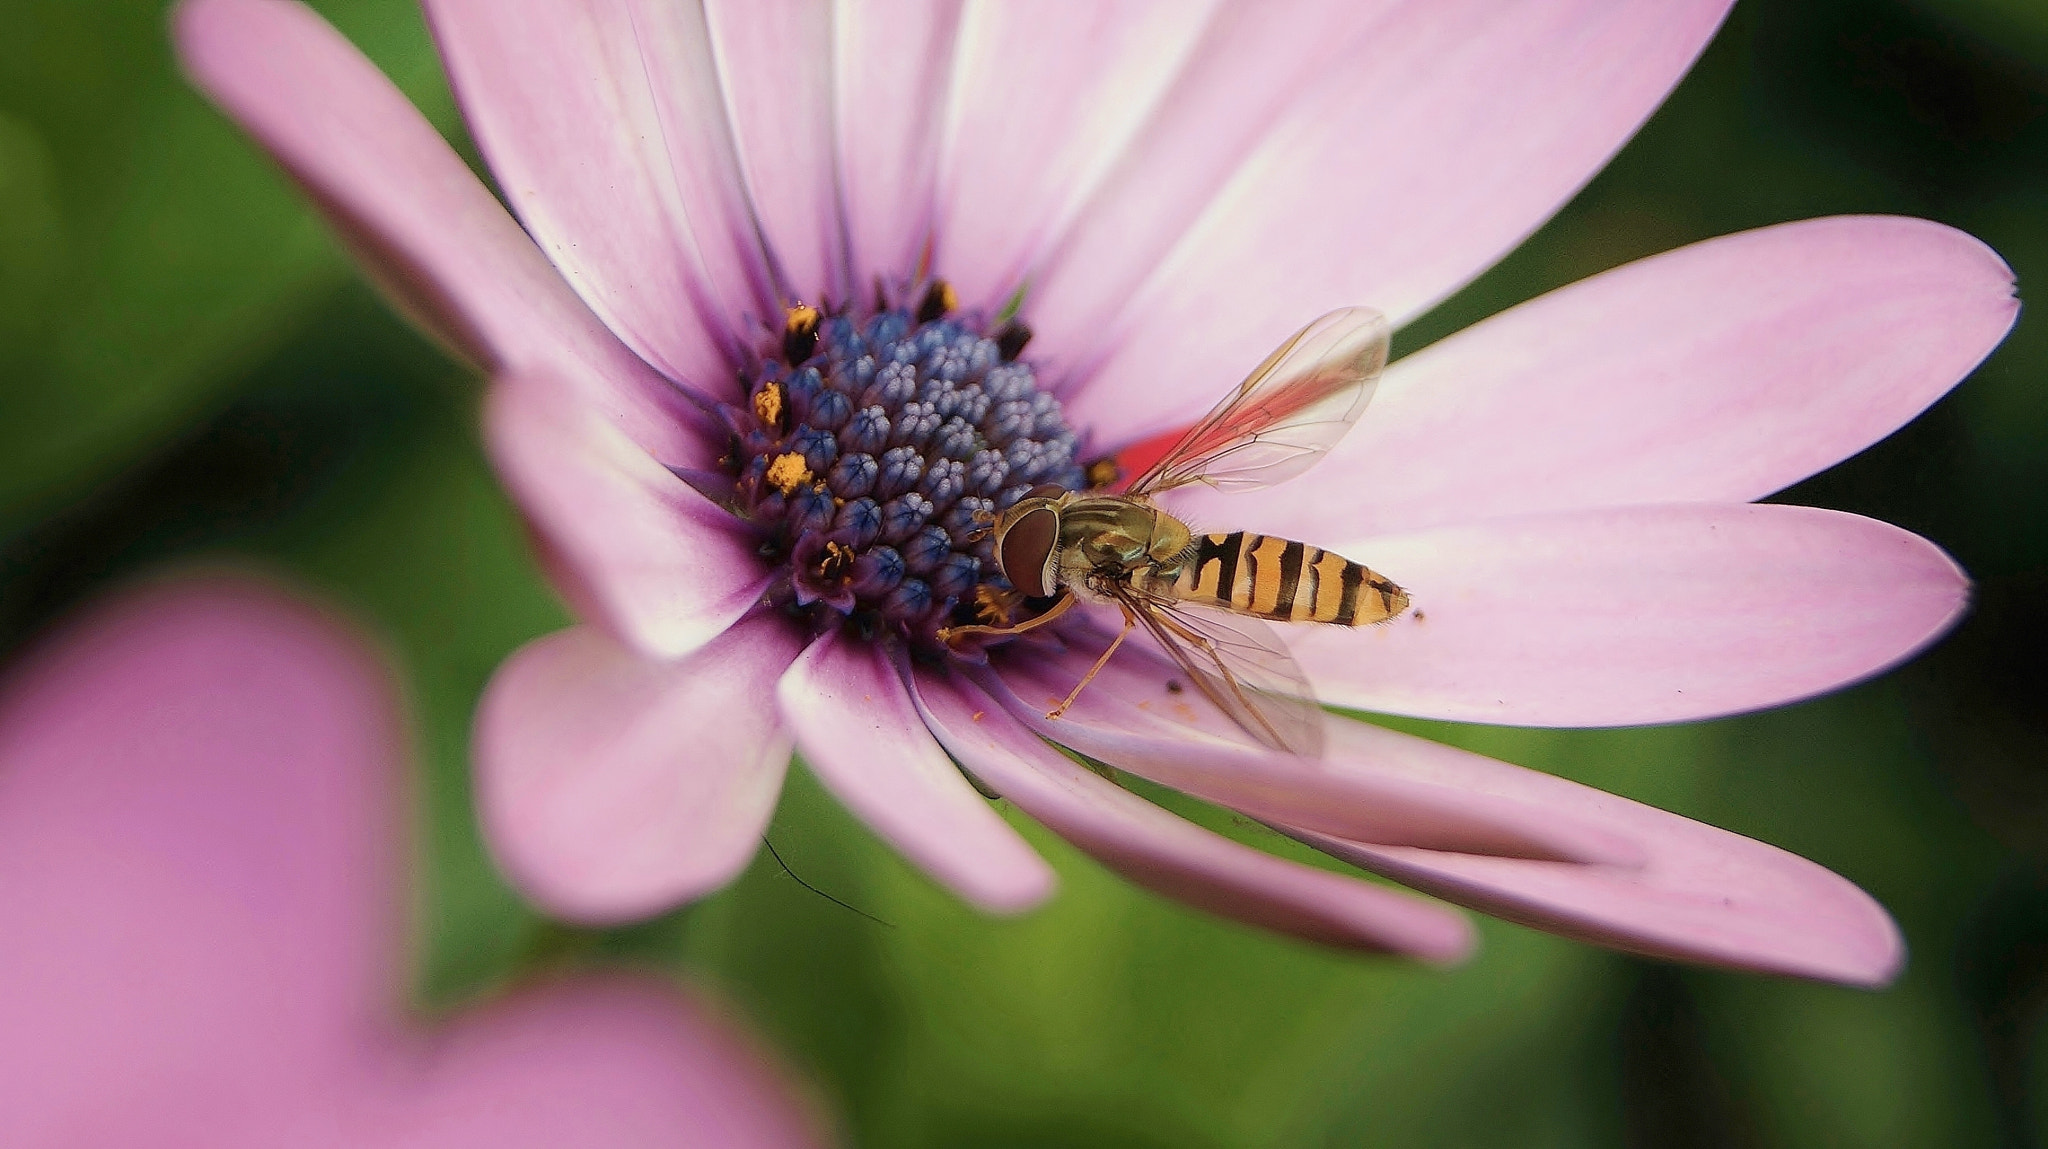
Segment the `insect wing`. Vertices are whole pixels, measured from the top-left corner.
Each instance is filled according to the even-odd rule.
[[[1316,703],[1308,679],[1270,627],[1260,619],[1184,608],[1181,604],[1129,589],[1117,597],[1143,625],[1158,646],[1175,662],[1207,699],[1257,742],[1308,759],[1322,755],[1324,713]]]
[[[1331,312],[1307,325],[1272,353],[1239,387],[1184,435],[1154,466],[1132,483],[1128,492],[1136,496],[1203,481],[1223,491],[1251,490],[1272,485],[1308,469],[1342,437],[1365,409],[1388,360],[1390,328],[1384,316],[1372,309],[1354,307]]]

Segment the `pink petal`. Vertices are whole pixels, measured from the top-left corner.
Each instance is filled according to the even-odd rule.
[[[647,917],[720,888],[734,878],[752,857],[776,804],[793,742],[774,714],[773,687],[799,651],[797,639],[778,618],[743,621],[688,657],[671,663],[647,659],[593,628],[569,629],[531,642],[500,666],[479,706],[475,740],[479,813],[499,863],[527,895],[557,916],[588,922],[613,922]]]
[[[854,286],[864,290],[878,278],[912,275],[930,232],[938,153],[961,5],[959,0],[877,0],[835,7],[835,103],[840,183]]]
[[[1474,939],[1465,919],[1424,901],[1266,854],[1191,824],[1084,769],[1017,723],[1002,707],[966,683],[946,684],[921,675],[915,687],[919,709],[946,748],[981,780],[1059,834],[1139,885],[1213,913],[1325,944],[1401,953],[1436,961],[1454,961],[1468,954]]]
[[[1227,499],[1207,494],[1188,503],[1206,517],[1294,537],[1313,537],[1341,521],[1348,537],[1535,511],[1661,502],[1744,501],[1762,497],[1854,454],[1912,419],[1971,370],[2007,333],[2018,312],[2011,270],[1978,240],[1936,223],[1890,217],[1843,217],[1788,224],[1712,240],[1625,266],[1520,306],[1394,365],[1364,419],[1308,480],[1319,497],[1305,500],[1299,484]]]
[[[1688,505],[1551,513],[1365,540],[1336,548],[1408,588],[1414,607],[1403,617],[1368,629],[1290,626],[1288,643],[1326,704],[1430,717],[1539,726],[1603,726],[1692,720],[1792,702],[1868,677],[1910,656],[1952,625],[1966,604],[1968,579],[1937,546],[1888,524],[1835,511],[1780,505]]]
[[[485,407],[485,432],[493,463],[548,548],[573,603],[651,656],[681,658],[718,635],[756,603],[768,576],[728,512],[711,503],[541,373],[513,374],[496,380]]]
[[[682,1129],[694,1145],[809,1146],[822,1140],[765,1059],[734,1027],[665,985],[627,977],[553,984],[469,1013],[430,1039],[399,1023],[402,917],[394,894],[404,821],[395,790],[404,740],[382,670],[341,627],[261,585],[220,578],[133,591],[33,651],[0,685],[0,906],[17,932],[0,952],[0,1104],[9,1145],[279,1146],[284,1145],[549,1146],[567,1144],[672,1145]]]
[[[1218,6],[1169,91],[1057,243],[1029,273],[1028,317],[1035,332],[1033,356],[1061,361],[1098,352],[1105,318],[1114,318],[1286,114],[1299,114],[1314,90],[1380,53],[1378,39],[1395,3],[1386,0],[1238,0]]]
[[[141,589],[69,626],[14,667],[0,693],[0,905],[10,940],[0,948],[0,1095],[9,1144],[198,1144],[196,1130],[213,1129],[218,1145],[306,1103],[306,1076],[339,1073],[392,993],[401,923],[389,896],[399,860],[399,807],[392,787],[403,742],[380,668],[330,620],[253,582],[217,581]]]
[[[732,1024],[664,984],[616,976],[565,981],[528,991],[464,1015],[417,1056],[418,1083],[382,1116],[375,1144],[441,1149],[458,1146],[494,1147],[592,1145],[615,1147],[692,1145],[715,1149],[815,1146],[827,1142],[760,1049]]]
[[[1120,158],[1192,51],[1216,0],[1154,0],[1106,5],[1084,0],[1055,3],[972,5],[961,18],[938,191],[935,270],[952,281],[967,306],[993,311],[1021,284],[1024,273]]]
[[[1082,301],[1064,325],[1036,319],[1045,336],[1039,352],[1090,376],[1069,405],[1069,415],[1114,447],[1190,422],[1307,319],[1344,305],[1367,304],[1404,323],[1495,261],[1546,218],[1593,174],[1659,103],[1705,44],[1727,8],[1727,0],[1583,0],[1507,7],[1485,0],[1409,4],[1387,14],[1356,64],[1333,68],[1299,97],[1170,251],[1130,253],[1147,277],[1141,286],[1104,288],[1115,314]]]
[[[840,801],[911,860],[971,902],[995,913],[1018,912],[1048,898],[1055,882],[1051,869],[1014,830],[1000,818],[961,776],[924,727],[898,674],[875,647],[829,635],[814,642],[781,680],[777,694],[784,719],[794,731],[805,762]]]
[[[827,0],[719,0],[705,8],[727,107],[750,197],[787,297],[809,301],[848,299],[849,287],[839,216],[835,161],[833,5]]]
[[[514,208],[565,277],[622,338],[663,373],[709,394],[725,386],[742,315],[767,315],[773,304],[730,138],[703,16],[682,6],[551,0],[426,0],[427,12],[465,116]]]
[[[1004,659],[1001,678],[988,685],[1014,715],[1042,735],[1129,773],[1255,817],[1362,840],[1473,852],[1628,864],[1642,855],[1637,843],[1569,818],[1537,818],[1526,807],[1408,780],[1329,770],[1323,761],[1302,759],[1255,744],[1185,683],[1184,676],[1161,659],[1128,645],[1082,693],[1076,705],[1055,721],[1044,716],[1087,673],[1101,647],[1085,645],[1062,652],[1023,649]]]
[[[1543,810],[1598,821],[1646,846],[1646,864],[1626,869],[1366,845],[1305,832],[1296,836],[1349,861],[1446,899],[1544,930],[1643,954],[1869,986],[1883,985],[1896,975],[1905,957],[1901,935],[1881,906],[1853,884],[1818,865],[1768,845],[1577,784],[1414,737],[1356,723],[1342,723],[1332,740],[1348,752],[1332,756],[1332,770],[1406,777],[1522,801]]]
[[[645,446],[671,461],[692,466],[705,447],[677,418],[680,395],[614,338],[565,285],[517,225],[433,129],[375,67],[308,8],[277,0],[189,0],[178,7],[173,28],[180,56],[193,81],[267,148],[324,208],[374,277],[422,324],[488,369],[550,364]]]

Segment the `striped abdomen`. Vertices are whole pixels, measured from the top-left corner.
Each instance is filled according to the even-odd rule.
[[[1349,626],[1380,622],[1400,614],[1408,605],[1408,595],[1397,586],[1359,563],[1299,542],[1242,531],[1196,537],[1191,556],[1171,585],[1171,595],[1180,601],[1213,606],[1278,621],[1323,622]]]

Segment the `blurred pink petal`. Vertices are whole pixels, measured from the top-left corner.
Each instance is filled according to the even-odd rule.
[[[1394,952],[1436,961],[1461,959],[1472,947],[1472,931],[1463,918],[1418,899],[1326,871],[1279,859],[1191,824],[1083,768],[1020,725],[1000,705],[965,683],[939,683],[921,674],[916,688],[920,712],[949,752],[984,783],[1106,865],[1147,888],[1217,914],[1325,944]]]
[[[1390,10],[1354,65],[1336,67],[1298,99],[1169,250],[1136,262],[1148,275],[1143,284],[1083,299],[1060,321],[1064,292],[1046,291],[1033,319],[1089,378],[1070,398],[1068,413],[1109,446],[1120,446],[1190,422],[1306,320],[1340,306],[1367,302],[1401,325],[1493,263],[1548,217],[1599,169],[1668,93],[1707,42],[1728,7],[1726,0],[1578,0],[1504,7],[1489,0],[1431,0]],[[1058,336],[1070,322],[1095,328],[1098,342],[1088,351]]]
[[[680,658],[719,634],[757,601],[766,578],[728,513],[714,505],[641,450],[589,407],[570,401],[540,373],[504,376],[495,382],[485,410],[486,439],[494,463],[544,541],[574,569],[604,623],[647,654]]]
[[[1403,734],[1353,722],[1333,722],[1331,769],[1423,779],[1475,793],[1507,797],[1578,819],[1596,820],[1644,844],[1649,856],[1642,866],[1623,868],[1525,860],[1356,843],[1300,831],[1302,840],[1381,874],[1461,904],[1552,932],[1642,954],[1868,986],[1882,985],[1894,978],[1905,960],[1902,937],[1882,907],[1851,883],[1816,864],[1771,846],[1564,780]]]
[[[1642,856],[1636,842],[1582,821],[1535,812],[1520,804],[1408,779],[1329,770],[1325,761],[1302,759],[1253,743],[1184,681],[1184,675],[1163,660],[1128,648],[1111,662],[1057,721],[1045,717],[1096,661],[1091,651],[1074,651],[1006,661],[996,690],[1003,703],[1040,734],[1122,770],[1263,820],[1285,822],[1348,838],[1467,852],[1629,864]]]
[[[467,1012],[420,1049],[415,1070],[420,1081],[405,1097],[406,1105],[386,1115],[393,1145],[424,1149],[446,1146],[683,1146],[710,1149],[819,1145],[822,1139],[782,1083],[762,1071],[763,1053],[749,1035],[702,1003],[644,979],[612,976],[563,981]]]
[[[1087,0],[1058,0],[1052,3],[969,5],[961,18],[940,168],[935,236],[938,256],[966,306],[994,311],[1021,285],[1032,261],[1106,176],[1170,88],[1219,0],[1142,0],[1106,5]]]
[[[846,298],[855,284],[849,283],[837,204],[836,167],[830,160],[836,146],[833,116],[834,7],[829,0],[713,0],[704,7],[725,98],[750,199],[787,298],[812,302]],[[649,22],[649,10],[677,7],[666,0],[635,0],[637,21]],[[658,88],[668,77],[656,70]]]
[[[405,826],[398,785],[404,739],[381,668],[335,622],[254,583],[218,579],[139,589],[68,626],[17,663],[0,688],[0,906],[15,932],[0,953],[0,1101],[10,1146],[136,1145],[263,1146],[314,1144],[441,1146],[561,1145],[566,1127],[584,1144],[673,1145],[681,1130],[713,1132],[695,1145],[810,1146],[818,1137],[758,1053],[731,1028],[668,986],[627,978],[532,988],[456,1020],[438,1035],[414,1033],[399,1005],[403,931],[397,891]]]
[[[1738,504],[1619,508],[1534,515],[1366,540],[1338,547],[1408,587],[1415,606],[1401,618],[1368,629],[1299,628],[1290,646],[1325,702],[1370,710],[1458,720],[1546,726],[1602,726],[1684,721],[1777,705],[1841,687],[1900,662],[1946,630],[1965,608],[1969,582],[1947,554],[1910,532],[1860,516],[1806,507]]]
[[[702,12],[586,0],[426,0],[425,6],[464,114],[508,198],[562,275],[629,345],[668,377],[707,394],[717,393],[740,346],[734,327],[743,314],[765,314],[773,304],[725,118]]]
[[[224,583],[144,588],[75,622],[16,663],[0,689],[0,902],[11,940],[0,948],[0,1104],[12,1145],[137,1143],[133,1132],[152,1126],[257,1130],[307,1104],[307,1073],[352,1074],[351,1048],[399,990],[401,918],[391,896],[399,869],[397,768],[402,737],[381,670],[330,621],[255,584]]]
[[[188,0],[177,8],[174,26],[181,59],[194,81],[264,144],[325,208],[365,266],[407,311],[441,338],[487,368],[547,364],[649,449],[678,464],[703,465],[697,438],[680,419],[679,396],[627,349],[578,301],[502,207],[391,83],[328,25],[299,4],[268,0]]]
[[[573,628],[533,641],[500,666],[478,708],[475,750],[479,811],[498,862],[529,896],[556,915],[580,921],[605,922],[642,918],[723,887],[752,859],[779,795],[793,741],[774,713],[774,685],[800,650],[793,633],[778,619],[756,619],[739,624],[687,658],[672,662],[648,661],[594,628]]]
[[[1839,217],[1786,224],[1707,241],[1637,262],[1557,291],[1468,329],[1390,367],[1367,415],[1314,473],[1322,498],[1308,502],[1285,488],[1231,497],[1205,492],[1185,504],[1195,514],[1290,537],[1316,537],[1341,518],[1352,537],[1545,510],[1695,501],[1745,501],[1763,497],[1851,456],[1905,424],[1956,384],[2004,337],[2019,312],[2010,268],[1978,240],[1937,223],[1893,217]]]
[[[818,778],[844,804],[919,866],[972,902],[994,912],[1019,912],[1051,895],[1055,879],[1049,865],[981,799],[925,729],[897,672],[873,649],[826,634],[801,655],[780,682],[777,699],[804,758]]]

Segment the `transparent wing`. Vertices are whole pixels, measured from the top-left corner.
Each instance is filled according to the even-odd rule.
[[[1184,435],[1156,464],[1132,483],[1127,492],[1136,496],[1202,481],[1224,491],[1256,489],[1278,483],[1307,469],[1344,435],[1366,407],[1388,360],[1390,326],[1382,314],[1367,308],[1348,308],[1328,313],[1307,325],[1272,353],[1239,387]]]
[[[1265,745],[1309,759],[1322,755],[1324,713],[1315,701],[1308,679],[1269,625],[1257,618],[1204,611],[1128,588],[1111,592],[1139,620],[1158,646],[1178,665],[1197,689],[1252,738]]]

